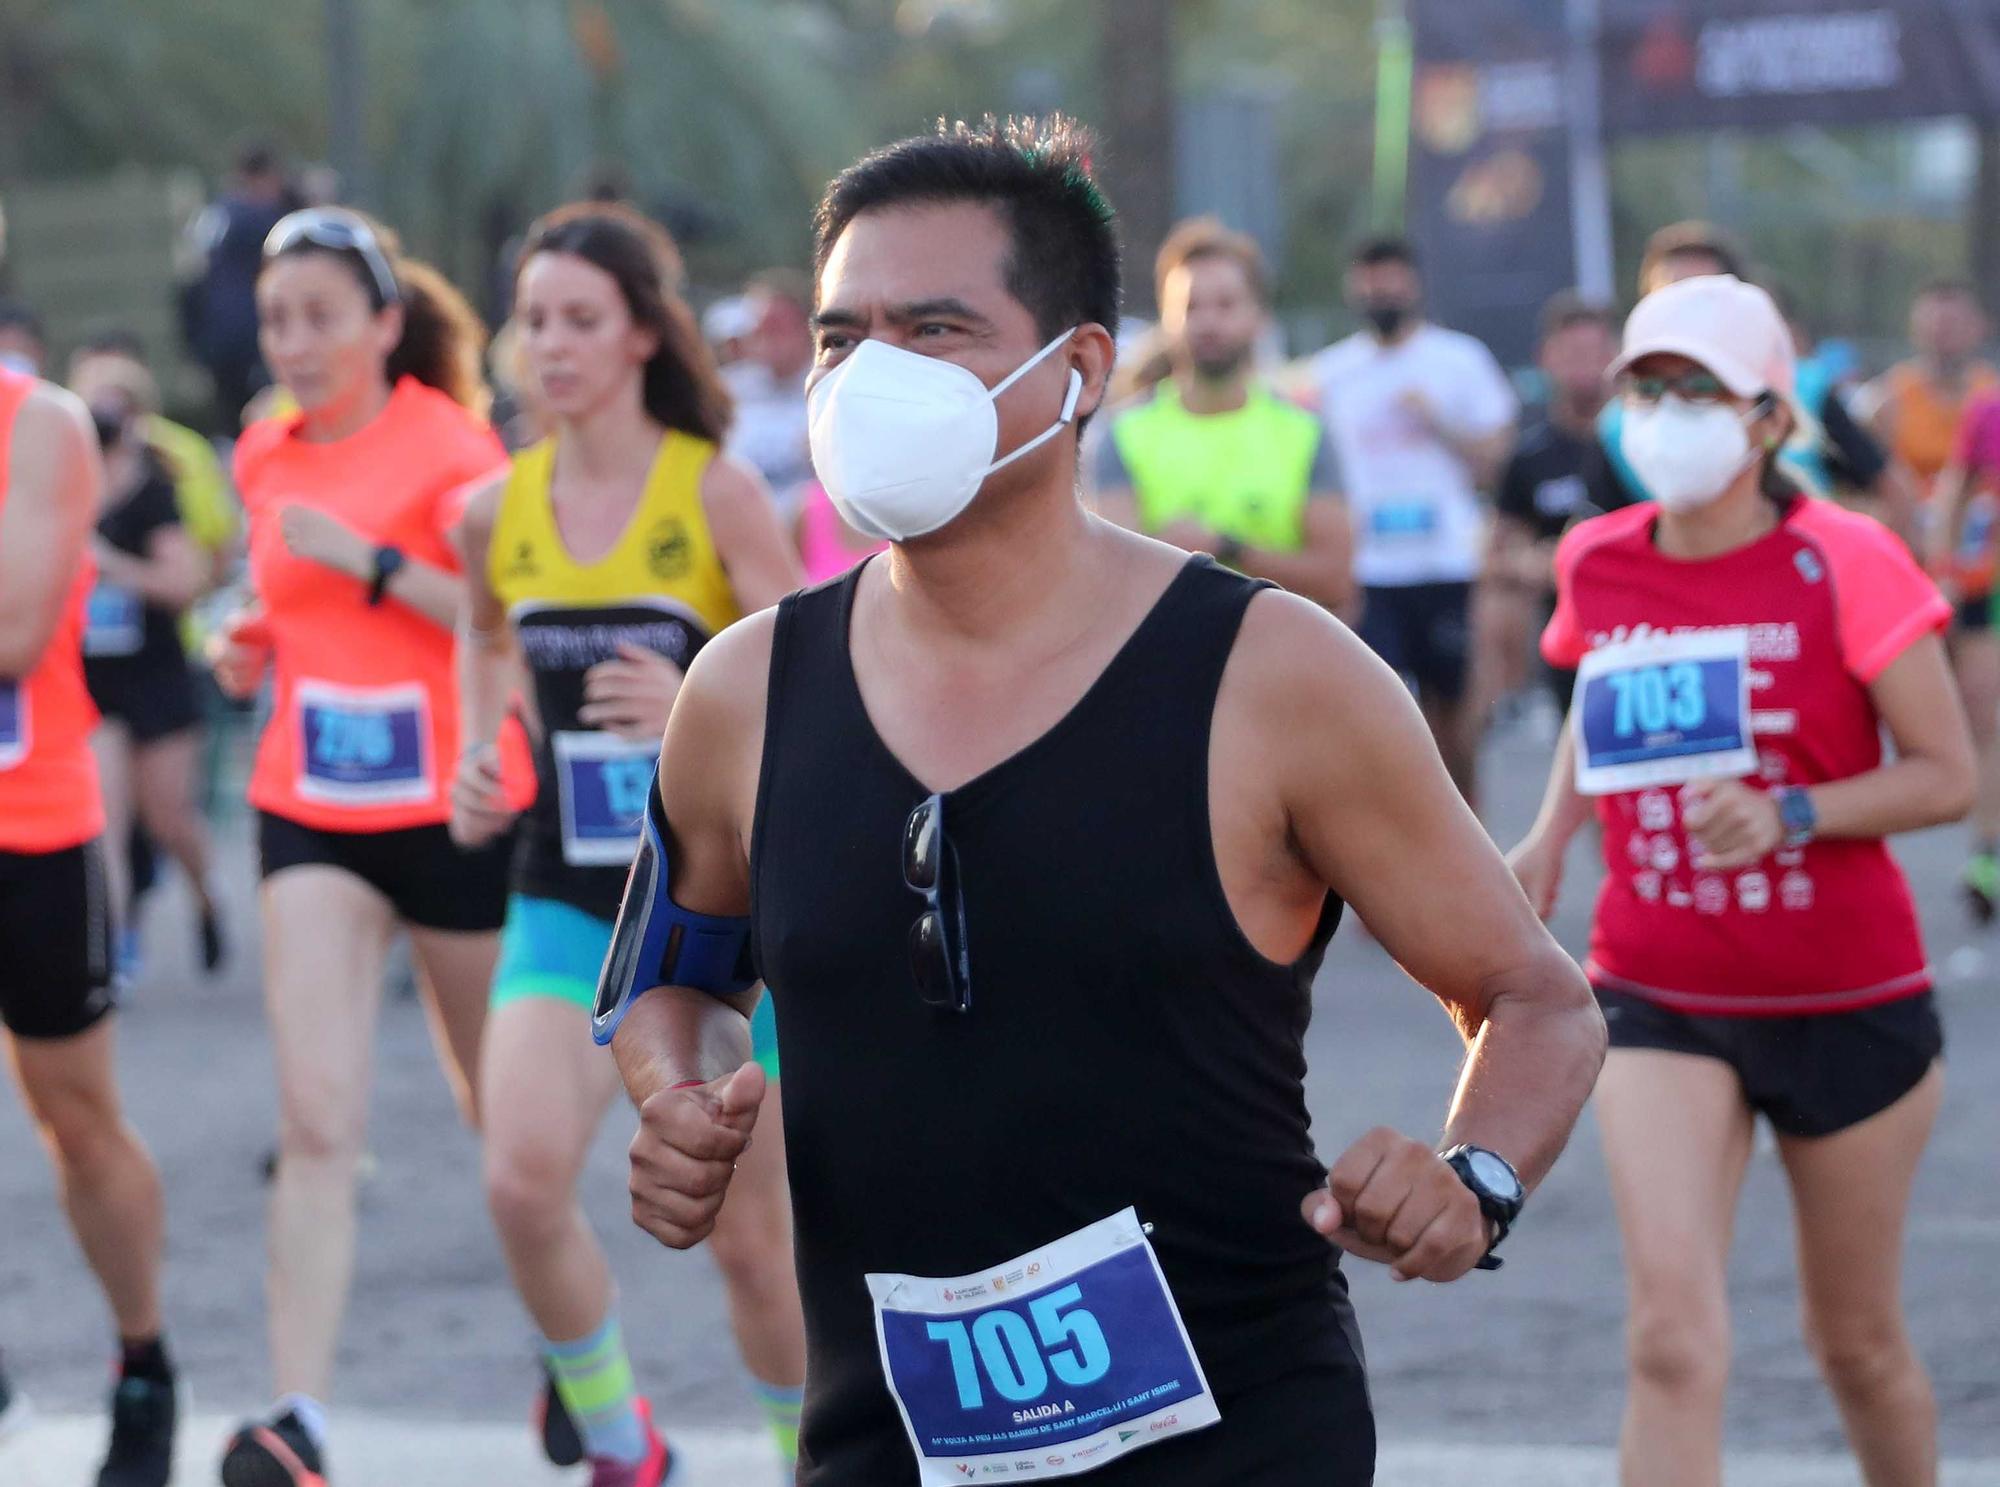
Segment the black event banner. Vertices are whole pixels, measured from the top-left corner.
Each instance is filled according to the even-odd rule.
[[[2000,111],[2000,0],[1602,0],[1603,119],[1608,133],[1847,124],[1959,114],[1990,116]]]
[[[1510,366],[1532,357],[1535,321],[1541,304],[1575,280],[1566,100],[1564,0],[1411,0],[1410,13],[1416,57],[1410,145],[1411,230],[1427,265],[1427,294],[1433,319],[1481,338]]]

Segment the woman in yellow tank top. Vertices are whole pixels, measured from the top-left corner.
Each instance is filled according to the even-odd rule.
[[[542,1335],[548,1382],[541,1405],[544,1450],[559,1465],[591,1458],[596,1487],[660,1487],[674,1460],[636,1389],[614,1312],[608,1264],[574,1196],[585,1153],[618,1085],[615,1064],[591,1042],[589,1014],[668,715],[686,666],[704,643],[746,611],[774,604],[802,578],[761,478],[717,451],[729,417],[727,395],[678,294],[679,258],[665,232],[626,208],[589,205],[558,210],[532,228],[517,279],[515,316],[537,393],[555,431],[471,500],[463,528],[470,602],[459,655],[465,749],[455,785],[453,833],[468,845],[497,836],[514,818],[502,791],[495,741],[524,664],[535,744],[537,794],[522,831],[487,1028],[481,1079],[487,1197],[517,1286]],[[727,1281],[738,1340],[783,1452],[793,1453],[804,1358],[781,1140],[774,1135],[745,1160],[711,1242]],[[758,1052],[776,1095],[775,1031],[765,1025]]]

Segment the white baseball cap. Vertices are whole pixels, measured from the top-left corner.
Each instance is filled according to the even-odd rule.
[[[1689,278],[1660,288],[1639,301],[1626,322],[1621,352],[1608,372],[1613,378],[1640,359],[1654,355],[1676,355],[1700,364],[1739,397],[1752,398],[1769,391],[1780,396],[1797,412],[1795,397],[1796,357],[1791,332],[1770,294],[1729,274]]]

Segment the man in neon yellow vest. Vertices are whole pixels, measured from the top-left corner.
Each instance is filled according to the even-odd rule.
[[[1169,346],[1172,373],[1144,398],[1115,414],[1093,462],[1097,507],[1106,518],[1193,551],[1205,551],[1246,574],[1265,578],[1337,611],[1351,600],[1351,534],[1329,444],[1318,419],[1279,398],[1252,373],[1252,354],[1268,314],[1262,258],[1253,240],[1206,217],[1180,224],[1163,245],[1155,270],[1162,331]]]

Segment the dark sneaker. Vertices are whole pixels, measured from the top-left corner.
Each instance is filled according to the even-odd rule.
[[[221,1465],[221,1487],[328,1487],[321,1452],[295,1413],[289,1409],[261,1421],[248,1422],[237,1431],[228,1444]]]
[[[165,1487],[172,1473],[175,1437],[179,1410],[174,1384],[148,1378],[125,1376],[118,1381],[111,1402],[112,1427],[108,1453],[97,1478],[97,1487]]]
[[[202,963],[205,970],[212,973],[219,969],[226,957],[226,949],[218,916],[213,906],[202,908],[199,918],[199,932]]]
[[[3,1368],[0,1368],[0,1441],[27,1424],[30,1408],[27,1398],[14,1390]]]
[[[546,1458],[557,1467],[575,1466],[584,1459],[584,1448],[578,1429],[561,1398],[553,1374],[544,1366],[544,1386],[536,1410],[536,1426]]]

